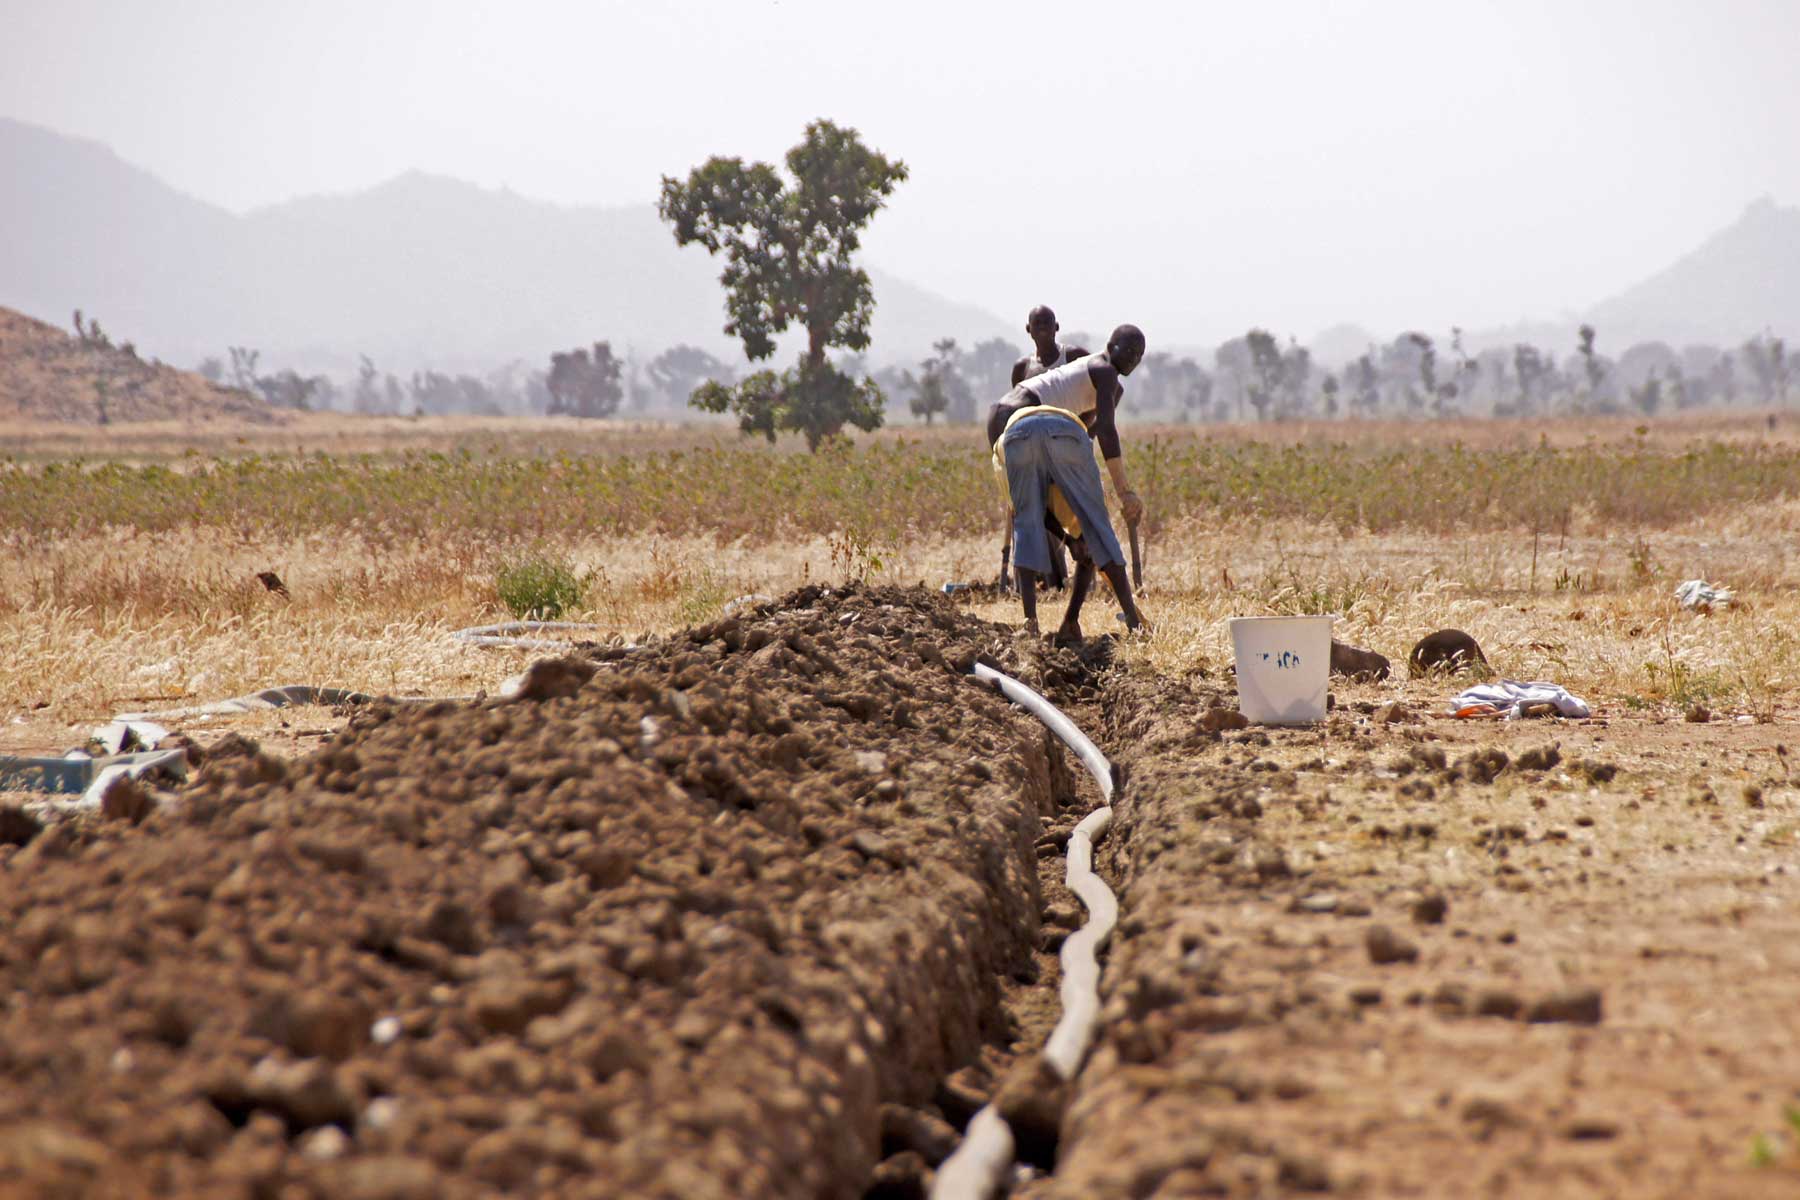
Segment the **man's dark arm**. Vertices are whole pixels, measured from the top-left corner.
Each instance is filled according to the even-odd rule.
[[[1016,387],[1023,381],[1028,362],[1028,357],[1020,357],[1014,364],[1011,374],[1011,386]]]
[[[1117,371],[1109,365],[1096,365],[1089,367],[1090,378],[1095,388],[1096,397],[1095,416],[1089,432],[1098,444],[1103,460],[1118,460],[1122,452],[1115,421],[1116,398],[1120,385]]]
[[[1096,392],[1095,416],[1089,432],[1098,444],[1106,467],[1128,522],[1136,522],[1141,516],[1143,509],[1142,501],[1131,488],[1125,471],[1115,419],[1116,405],[1121,386],[1117,371],[1109,365],[1096,365],[1089,368]]]

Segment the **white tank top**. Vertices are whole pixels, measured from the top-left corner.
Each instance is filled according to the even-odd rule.
[[[1057,353],[1053,359],[1045,361],[1039,358],[1035,351],[1028,360],[1022,380],[1034,378],[1041,375],[1050,370],[1065,364],[1067,360],[1067,348],[1058,343]]]
[[[1023,381],[1022,385],[1038,398],[1040,404],[1064,409],[1079,415],[1093,412],[1097,405],[1097,394],[1088,369],[1099,355],[1089,355],[1048,370],[1041,374]]]

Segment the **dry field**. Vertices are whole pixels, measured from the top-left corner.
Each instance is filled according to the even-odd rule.
[[[1800,976],[1800,798],[1788,746],[1800,709],[1800,447],[1790,419],[1752,416],[1661,423],[1381,424],[1211,432],[1127,429],[1127,457],[1148,504],[1145,607],[1155,634],[1118,644],[1113,667],[1073,688],[1039,650],[1001,628],[978,636],[1021,673],[1039,672],[1130,774],[1099,868],[1120,894],[1125,918],[1106,965],[1107,1031],[1063,1111],[1054,1175],[1020,1181],[1020,1195],[1768,1196],[1800,1190],[1800,1052],[1790,981]],[[583,587],[564,618],[596,624],[593,641],[640,642],[718,619],[732,599],[821,583],[924,584],[991,579],[998,557],[992,486],[968,431],[888,431],[854,452],[745,449],[716,431],[305,418],[273,429],[158,429],[80,438],[41,428],[0,429],[0,541],[0,752],[59,753],[117,712],[195,704],[289,682],[421,697],[492,690],[539,655],[452,642],[452,629],[510,619],[497,578],[522,558],[565,565]],[[1230,700],[1228,616],[1336,612],[1338,638],[1381,651],[1401,667],[1387,682],[1335,685],[1337,709],[1321,729],[1204,734],[1196,721],[1208,701]],[[1403,656],[1419,635],[1447,626],[1473,633],[1498,676],[1559,682],[1595,705],[1595,720],[1465,724],[1442,716],[1455,682],[1405,679]],[[947,1094],[992,1088],[1029,1055],[1055,959],[1040,953],[1036,987],[1007,986],[1013,1030],[951,1076],[963,1090],[903,1099],[934,1117],[957,1117]],[[183,723],[201,744],[237,731],[283,758],[332,751],[346,717],[303,709]],[[1693,576],[1735,588],[1739,604],[1708,615],[1682,610],[1671,592]],[[1051,870],[1039,881],[1049,929],[1068,917]],[[960,605],[970,615],[1016,627],[1016,603]],[[1087,609],[1090,636],[1118,628],[1104,594]],[[1389,961],[1369,948],[1377,924],[1411,950]],[[1601,1014],[1555,1000],[1585,988],[1599,993]],[[895,1196],[917,1183],[889,1154]],[[1412,718],[1388,724],[1376,712],[1397,700]],[[262,570],[282,577],[285,597],[256,582]]]

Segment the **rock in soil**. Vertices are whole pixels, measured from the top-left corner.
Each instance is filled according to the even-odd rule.
[[[1515,766],[1520,770],[1538,771],[1552,769],[1561,761],[1560,743],[1546,743],[1540,746],[1530,747],[1520,753],[1515,760]]]
[[[1069,1086],[1039,1053],[1017,1065],[1003,1082],[993,1101],[995,1108],[1013,1132],[1018,1160],[1046,1171],[1053,1170],[1063,1116],[1069,1097]]]
[[[1474,638],[1462,630],[1444,629],[1425,636],[1413,648],[1408,657],[1409,675],[1416,677],[1439,671],[1450,674],[1459,674],[1469,669],[1477,662],[1486,665],[1487,660]]]
[[[1206,710],[1200,718],[1199,725],[1205,732],[1214,733],[1246,729],[1251,722],[1239,711],[1221,706],[1215,706]]]
[[[1387,658],[1376,652],[1339,642],[1334,639],[1330,645],[1330,674],[1344,676],[1359,682],[1372,682],[1388,679],[1390,672],[1390,663]]]
[[[1378,724],[1419,724],[1422,720],[1415,712],[1402,702],[1394,701],[1383,705],[1376,709],[1372,717],[1373,721]]]
[[[34,815],[22,807],[14,804],[0,805],[0,845],[25,846],[43,830],[43,823]]]
[[[1443,924],[1448,910],[1448,901],[1441,893],[1431,892],[1423,895],[1414,901],[1411,907],[1411,916],[1415,923],[1425,925]]]
[[[883,1153],[891,1155],[907,1151],[916,1152],[929,1166],[936,1167],[952,1154],[960,1141],[960,1133],[943,1119],[918,1109],[896,1104],[883,1104],[880,1111]]]
[[[1598,1024],[1602,1020],[1603,1012],[1602,992],[1594,988],[1578,988],[1559,991],[1543,997],[1532,1003],[1526,1010],[1526,1021],[1533,1023],[1551,1023]]]
[[[862,1192],[862,1200],[924,1200],[929,1194],[932,1171],[917,1152],[907,1151],[895,1155],[880,1162],[872,1173],[867,1189]]]
[[[1387,925],[1376,924],[1369,927],[1365,935],[1365,947],[1372,963],[1379,965],[1415,962],[1419,956],[1419,948],[1414,942],[1394,932]]]
[[[1524,1010],[1524,1003],[1515,993],[1501,989],[1485,989],[1477,995],[1473,1010],[1474,1014],[1480,1016],[1492,1016],[1510,1020],[1517,1019]]]

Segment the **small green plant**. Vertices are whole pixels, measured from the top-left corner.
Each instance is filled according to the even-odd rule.
[[[827,536],[827,543],[830,550],[833,567],[849,580],[865,582],[884,568],[884,555],[892,555],[894,547],[879,537],[853,527]]]
[[[1592,574],[1580,571],[1572,572],[1564,565],[1552,583],[1556,592],[1590,592],[1600,590],[1600,577],[1597,571]]]
[[[585,582],[566,558],[533,551],[502,563],[496,571],[495,584],[500,600],[516,618],[531,620],[556,620],[579,607],[585,593]]]

